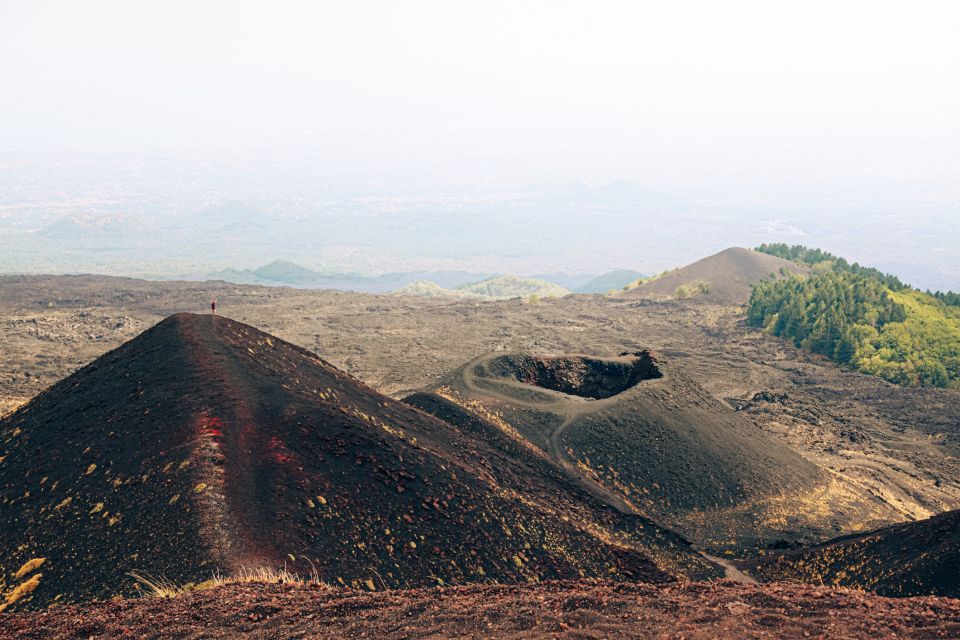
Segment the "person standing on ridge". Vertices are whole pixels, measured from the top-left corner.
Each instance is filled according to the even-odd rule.
[[[216,313],[216,301],[214,298],[211,302],[211,311],[214,316]]]

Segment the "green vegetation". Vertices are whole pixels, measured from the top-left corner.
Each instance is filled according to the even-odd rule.
[[[501,300],[515,298],[523,298],[535,304],[544,299],[559,298],[569,294],[569,291],[557,285],[543,280],[507,275],[502,275],[477,282],[462,284],[450,290],[428,281],[416,281],[394,292],[394,294],[416,295],[428,297],[444,297],[486,300]]]
[[[748,322],[775,335],[792,340],[796,346],[824,355],[840,363],[895,383],[910,386],[960,387],[960,308],[949,306],[936,296],[912,289],[891,276],[844,261],[819,251],[786,247],[801,260],[812,259],[815,266],[829,260],[832,265],[830,270],[818,270],[810,277],[761,282],[754,287],[748,309]],[[787,245],[763,245],[767,248]]]
[[[698,295],[705,294],[710,292],[710,284],[703,280],[698,280],[693,282],[678,286],[674,293],[674,297],[681,299],[691,298]]]
[[[948,306],[960,307],[960,293],[956,293],[951,291],[945,292],[932,292],[928,291],[927,293],[938,299]]]
[[[770,244],[761,244],[756,251],[810,266],[814,274],[833,272],[856,274],[879,280],[893,291],[900,291],[908,287],[895,276],[884,273],[876,269],[862,266],[857,263],[849,263],[845,259],[819,249],[813,249],[800,245],[790,246],[784,243],[772,243]]]
[[[675,271],[679,270],[679,268],[671,268],[649,277],[641,277],[629,283],[622,288],[623,292],[629,291],[647,282],[649,282],[665,276]]]
[[[517,297],[525,298],[536,293],[541,299],[565,297],[569,291],[553,283],[533,278],[526,278],[510,275],[502,275],[477,282],[464,284],[455,287],[456,291],[473,293],[488,299],[507,299]]]

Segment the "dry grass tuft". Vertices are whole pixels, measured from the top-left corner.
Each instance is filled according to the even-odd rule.
[[[19,600],[33,592],[39,585],[42,575],[43,574],[37,573],[28,580],[19,585],[6,596],[4,603],[0,604],[0,613]]]
[[[39,567],[45,562],[46,558],[32,558],[23,565],[20,568],[14,575],[14,579],[20,579],[32,572]]]
[[[198,583],[188,583],[179,585],[164,577],[157,578],[149,574],[134,571],[127,574],[135,579],[137,588],[150,597],[169,598],[178,596],[192,591],[208,589],[232,584],[247,583],[280,584],[298,585],[302,586],[311,585],[328,586],[319,577],[315,568],[311,571],[311,575],[305,578],[288,570],[285,565],[281,568],[263,567],[243,567],[234,574],[224,575],[217,572],[208,580]]]
[[[191,590],[192,584],[188,585],[179,585],[164,577],[157,578],[145,573],[133,572],[127,574],[134,578],[136,587],[150,597],[171,598]]]

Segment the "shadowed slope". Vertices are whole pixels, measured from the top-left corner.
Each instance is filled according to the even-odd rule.
[[[841,538],[810,549],[777,553],[750,563],[751,573],[768,580],[788,579],[866,589],[888,596],[939,595],[960,598],[960,511],[951,511],[925,520],[891,526],[866,534]]]
[[[683,540],[640,518],[624,520],[606,506],[571,496],[564,504],[582,503],[574,519],[549,502],[524,496],[524,474],[509,468],[518,459],[505,454],[493,465],[494,448],[480,434],[457,430],[431,416],[379,394],[306,351],[224,317],[177,314],[67,378],[0,423],[0,551],[4,593],[7,597],[28,579],[36,581],[18,604],[39,605],[133,592],[129,571],[140,571],[180,583],[205,581],[215,569],[229,573],[247,565],[283,565],[306,574],[315,567],[322,580],[373,589],[488,580],[521,581],[585,576],[669,580],[642,550],[653,548],[670,558],[694,556]],[[545,471],[535,485],[542,494],[562,492]],[[705,563],[694,567],[696,575],[709,575],[714,567]],[[18,570],[43,557],[40,568]]]
[[[744,248],[730,248],[654,279],[643,283],[623,295],[635,298],[686,296],[717,303],[734,305],[745,304],[750,300],[751,285],[766,279],[781,278],[786,274],[805,274],[810,272],[808,267],[780,258]],[[678,291],[683,286],[687,291]]]

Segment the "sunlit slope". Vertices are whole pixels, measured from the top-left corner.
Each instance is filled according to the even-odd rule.
[[[761,283],[754,289],[748,309],[749,322],[777,336],[792,340],[795,345],[823,355],[852,368],[905,386],[960,387],[960,307],[950,306],[933,296],[907,287],[896,289],[880,278],[847,272],[830,272],[805,278]]]

